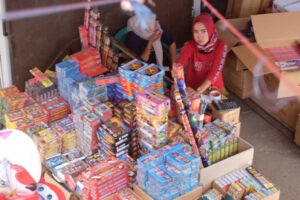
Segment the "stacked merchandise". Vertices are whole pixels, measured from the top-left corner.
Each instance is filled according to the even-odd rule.
[[[207,123],[204,127],[204,128],[200,130],[200,134],[196,134],[196,139],[199,145],[200,140],[199,142],[200,135],[204,143],[205,148],[208,153],[208,157],[211,164],[212,164],[224,159],[237,153],[238,149],[237,148],[238,137],[235,135],[236,129],[236,127],[230,124],[219,119],[218,119],[211,123]]]
[[[102,199],[111,195],[127,187],[128,187],[128,180],[127,169],[124,164],[119,160],[117,158],[111,157],[98,164],[93,167],[89,168],[82,173],[83,183],[84,188],[82,190],[82,200],[98,199]]]
[[[95,113],[100,117],[101,123],[105,123],[107,121],[112,118],[112,109],[105,103],[101,103],[97,105],[93,109]]]
[[[56,121],[65,117],[70,113],[70,106],[62,97],[58,95],[54,95],[54,96],[48,98],[44,100],[40,103],[43,107],[48,113],[49,121],[52,122]]]
[[[170,99],[151,90],[146,90],[138,94],[137,99],[137,127],[139,139],[140,149],[142,155],[158,149],[166,144],[168,139],[167,135],[168,117],[168,111],[170,108]]]
[[[216,185],[224,191],[227,192],[226,196],[230,196],[232,200],[233,199],[241,199],[250,200],[263,199],[273,194],[279,190],[268,180],[254,168],[250,166],[250,167],[233,172],[225,176],[220,178],[215,181]]]
[[[97,132],[97,136],[99,145],[99,151],[107,155],[108,156],[113,156],[118,157],[124,154],[128,153],[129,147],[129,145],[130,129],[124,125],[124,123],[119,119],[115,117],[113,117],[107,121],[103,124],[101,124]]]
[[[11,87],[4,88],[0,90],[0,121],[2,124],[6,124],[5,123],[4,115],[8,112],[4,106],[5,99],[6,97],[20,92],[16,86],[9,86]]]
[[[77,62],[71,59],[68,59],[60,63],[56,64],[56,68],[58,83],[58,89],[60,94],[73,108],[78,106],[81,104],[80,99],[78,82],[80,82],[92,79],[80,73],[79,68],[79,66]]]
[[[37,103],[36,103],[25,107],[25,108],[22,109],[22,112],[35,124],[40,122],[44,122],[45,124],[49,124],[49,118],[48,113],[42,106]]]
[[[121,79],[121,83],[123,90],[127,95],[127,99],[131,101],[132,100],[136,97],[137,93],[141,92],[146,89],[150,88],[160,94],[163,94],[163,79],[165,72],[163,68],[153,64],[149,65],[139,60],[135,59],[124,65],[119,68],[119,72]]]
[[[107,90],[105,85],[97,85],[96,83],[96,79],[92,79],[90,80],[84,81],[79,84],[79,93],[81,101],[82,102],[85,104],[87,102],[91,100],[95,100],[97,102],[102,102],[107,101]]]
[[[215,189],[211,189],[205,193],[201,198],[200,200],[222,200],[222,194],[218,191]]]
[[[134,182],[135,184],[136,172],[137,174],[136,161],[134,159],[127,154],[125,154],[119,157],[119,159],[123,161],[124,161],[124,163],[128,170],[128,177],[129,185],[132,189]]]
[[[51,126],[55,129],[59,136],[62,140],[62,147],[61,152],[65,153],[70,151],[71,150],[77,148],[76,137],[75,127],[73,121],[70,117],[67,117],[55,122],[54,126]]]
[[[73,112],[73,119],[76,131],[77,140],[77,144],[80,150],[83,152],[88,151],[86,150],[85,149],[85,143],[84,126],[83,117],[88,114],[91,113],[91,110],[84,106],[80,106],[80,107],[74,109]],[[87,155],[89,155],[88,152]]]
[[[120,84],[121,79],[119,74],[115,72],[112,72],[105,75],[99,76],[96,80],[96,84],[99,85],[106,85],[107,89],[107,94],[108,98],[113,99],[116,101],[121,101],[126,98],[124,98],[123,89],[121,83]]]
[[[49,128],[49,126],[43,122],[39,122],[39,123],[34,124],[25,128],[25,133],[26,133],[31,137],[32,137],[37,133],[48,128]]]
[[[193,153],[189,145],[182,145],[178,144],[174,146],[168,145],[156,151],[154,151],[138,159],[137,183],[139,187],[146,191],[150,195],[157,200],[163,199],[164,200],[170,199],[174,199],[190,191],[199,186],[199,175],[200,171],[201,161],[200,157]]]
[[[98,146],[96,133],[99,126],[101,122],[100,117],[93,112],[91,112],[83,116],[83,135],[82,133],[83,138],[81,138],[81,151],[86,155],[91,155],[92,153],[96,153]]]
[[[101,63],[101,59],[100,54],[96,49],[92,48],[87,48],[89,49],[84,49],[81,51],[72,55],[71,56],[72,59],[76,61],[79,65],[79,68],[80,72],[86,76],[90,77],[94,77],[98,75],[102,74],[108,71]]]
[[[133,191],[127,188],[125,188],[125,189],[118,192],[114,194],[113,200],[139,200],[139,198],[132,192]]]
[[[39,102],[45,99],[58,93],[57,85],[55,83],[48,87],[45,87],[37,78],[33,78],[25,82],[25,90],[28,95],[34,99]],[[56,81],[54,79],[49,77],[52,83]]]
[[[163,79],[165,72],[163,68],[157,65],[153,64],[152,64],[142,68],[138,69],[136,74],[136,78],[134,80],[134,85],[136,92],[141,92],[146,89],[150,88],[156,92],[163,95],[164,94],[163,85]]]
[[[61,152],[61,139],[55,130],[51,128],[47,128],[49,129],[45,129],[37,133],[33,136],[33,138],[38,147],[38,149],[40,153],[41,160],[47,159]]]
[[[123,90],[123,91],[126,95],[126,97],[128,100],[132,100],[135,98],[134,91],[134,81],[136,77],[136,73],[138,69],[143,68],[147,66],[147,64],[139,60],[135,59],[124,65],[118,68],[121,79],[121,83]]]

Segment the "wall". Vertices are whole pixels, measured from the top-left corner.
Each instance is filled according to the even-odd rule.
[[[83,23],[83,18],[84,10],[78,10],[61,13],[18,20],[9,22],[6,26],[8,34],[10,48],[12,73],[12,82],[23,91],[25,81],[32,77],[27,70],[36,66],[43,70],[51,63],[61,49],[71,40],[78,37],[78,31],[77,27]],[[157,6],[153,9],[157,14],[160,21],[173,35],[178,47],[181,47],[185,41],[191,38],[192,8],[193,0],[154,0]],[[101,21],[110,27],[111,33],[115,33],[120,29],[125,26],[128,18],[120,9],[119,4],[114,4],[99,7],[101,14]],[[80,0],[22,0],[6,0],[6,10],[9,11],[28,8],[35,8],[45,6],[51,6],[70,3],[81,2]],[[74,50],[79,50],[79,42]]]

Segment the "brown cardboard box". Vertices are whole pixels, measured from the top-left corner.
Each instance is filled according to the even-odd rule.
[[[218,178],[227,174],[228,173],[241,168],[247,166],[251,165],[253,161],[254,151],[254,147],[250,144],[241,138],[238,138],[238,153],[230,157],[216,163],[208,167],[200,169],[200,184],[203,185],[211,184],[214,180]]]
[[[240,135],[241,126],[241,122],[239,122],[236,124],[235,125],[237,129],[235,135],[239,137]]]
[[[273,194],[266,197],[261,200],[279,200],[280,196],[280,191],[277,187],[278,191]],[[223,196],[224,198],[226,194],[226,192],[220,187],[219,186],[219,185],[214,182],[213,181],[212,188],[213,188],[217,189]]]
[[[192,191],[189,192],[185,194],[180,197],[179,197],[174,200],[197,200],[200,196],[201,198],[202,192],[202,187],[200,186],[198,187]],[[150,196],[135,184],[134,183],[133,188],[134,192],[138,195],[144,200],[152,200],[154,199]]]
[[[299,146],[300,146],[300,113],[299,113],[297,122],[296,127],[295,138],[294,142]]]
[[[45,173],[44,177],[46,182],[50,183],[54,185],[60,189],[65,195],[66,199],[69,200],[72,195],[72,192],[70,192],[60,184],[53,179],[48,173]]]
[[[144,198],[143,198],[137,194],[137,193],[133,191],[129,188],[126,188],[131,191],[134,196],[137,200],[144,200]],[[103,199],[104,200],[113,200],[114,198],[114,196],[115,194],[112,195]]]
[[[241,41],[226,27],[222,21],[218,21],[215,25],[216,28],[218,33],[218,38],[223,40],[228,43],[228,48],[230,51],[232,47],[236,46],[241,45]],[[238,31],[243,32],[248,30],[249,28],[249,26],[250,18],[248,17],[245,18],[229,19],[228,20]],[[256,39],[252,38],[249,38],[250,41],[254,41]]]
[[[217,111],[213,105],[212,104],[208,104],[208,106],[212,111],[213,120],[218,118],[233,125],[238,123],[240,120],[240,106],[239,108],[226,111]]]
[[[248,17],[254,14],[258,14],[260,8],[261,2],[261,0],[235,0],[234,3],[232,13],[232,18]]]
[[[284,13],[276,13],[260,15],[255,15],[251,16],[251,18],[256,39],[258,44],[262,49],[276,47],[282,47],[287,46],[298,45],[297,39],[298,41],[300,38],[300,28],[299,24],[300,16],[300,12],[288,12]],[[281,77],[284,75],[287,79],[299,89],[300,89],[300,71],[282,71],[280,79],[276,82],[277,81],[272,81],[273,87],[278,88],[277,94],[277,98],[281,98],[286,97],[295,96],[292,90],[291,90],[286,86]]]

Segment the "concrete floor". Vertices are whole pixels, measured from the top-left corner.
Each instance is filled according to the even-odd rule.
[[[300,200],[300,147],[299,147],[293,143],[292,139],[285,135],[275,128],[267,121],[250,108],[242,101],[234,96],[232,98],[236,100],[241,107],[241,132],[240,136],[254,146],[254,157],[253,166],[274,183],[281,190],[280,199],[283,200]]]

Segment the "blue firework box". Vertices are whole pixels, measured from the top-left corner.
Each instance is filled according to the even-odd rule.
[[[55,66],[56,68],[57,76],[61,76],[64,77],[67,75],[64,73],[72,68],[74,68],[73,71],[77,66],[78,72],[79,70],[79,65],[75,60],[71,59],[68,59],[64,61],[56,64]]]
[[[136,78],[136,72],[140,69],[141,69],[145,68],[148,64],[140,60],[136,59],[135,59],[131,61],[118,68],[119,73],[121,78],[122,78],[128,81],[133,83],[135,78]],[[134,68],[138,68],[134,70],[131,69]]]
[[[136,76],[135,83],[139,85],[140,82],[147,84],[157,84],[162,81],[165,74],[165,72],[164,68],[154,64],[150,64],[150,65],[144,67],[137,70]],[[155,69],[159,71],[151,76],[147,75],[148,71],[152,69]]]

